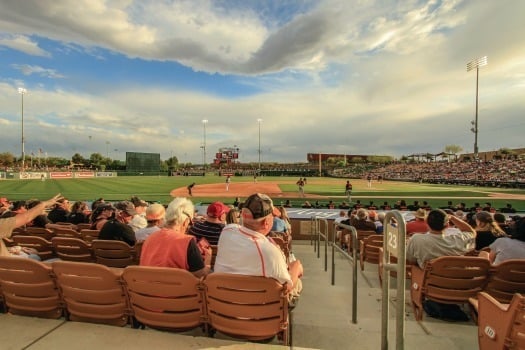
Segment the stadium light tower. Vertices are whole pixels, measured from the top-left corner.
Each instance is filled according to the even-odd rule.
[[[207,118],[202,120],[203,126],[203,162],[204,172],[206,172],[206,126],[208,122]]]
[[[470,70],[476,69],[476,93],[475,116],[475,120],[470,123],[474,126],[470,130],[475,134],[474,149],[474,155],[475,159],[478,159],[479,150],[478,147],[478,130],[479,132],[478,125],[478,95],[479,73],[479,68],[483,66],[487,65],[487,56],[484,56],[467,63],[467,72],[472,71]]]
[[[261,171],[261,122],[264,121],[260,118],[257,119],[258,125],[258,165],[259,175]]]
[[[19,89],[18,87],[18,93],[21,94],[21,162],[22,160],[21,168],[22,173],[25,169],[25,149],[24,128],[24,96],[27,92],[28,91],[24,88],[20,87]]]

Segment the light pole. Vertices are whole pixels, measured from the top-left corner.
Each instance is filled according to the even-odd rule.
[[[207,118],[202,120],[203,126],[203,160],[204,174],[206,171],[206,126],[208,122]]]
[[[476,69],[476,95],[475,116],[475,120],[470,123],[474,126],[470,130],[475,134],[474,149],[474,155],[475,159],[478,159],[479,150],[478,147],[478,130],[479,132],[478,125],[478,94],[479,72],[479,68],[483,66],[487,65],[487,56],[484,56],[467,63],[467,72],[472,71],[470,70]]]
[[[260,118],[257,119],[258,125],[258,168],[259,174],[260,176],[261,168],[261,125],[262,119]]]
[[[28,91],[24,88],[18,88],[18,93],[21,94],[21,159],[22,163],[21,170],[23,173],[25,169],[25,149],[24,128],[24,96],[27,92]]]

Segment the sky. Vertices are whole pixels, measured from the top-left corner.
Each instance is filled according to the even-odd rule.
[[[480,151],[525,147],[525,1],[521,0],[397,0],[189,0],[185,1],[111,0],[0,0],[0,151],[21,156],[22,104],[26,156],[42,154],[70,159],[77,152],[87,158],[95,151],[113,159],[125,159],[125,152],[160,153],[163,160],[175,155],[182,162],[202,163],[204,143],[209,164],[220,147],[238,147],[240,162],[258,162],[259,148],[262,162],[306,162],[307,153],[390,155],[397,158],[416,153],[440,153],[448,145],[459,145],[466,152],[473,152],[474,134],[471,130],[476,110],[476,70],[466,71],[467,62],[487,55],[489,64],[479,69],[478,142]],[[25,94],[19,94],[18,88],[27,89]]]

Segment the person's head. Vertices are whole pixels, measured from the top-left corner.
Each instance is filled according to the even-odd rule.
[[[341,217],[345,217],[346,215],[346,211],[342,210],[339,212],[339,216]]]
[[[85,202],[81,201],[76,201],[73,205],[71,209],[72,212],[75,213],[83,212],[83,211],[87,210],[87,205]]]
[[[289,221],[289,216],[288,216],[286,208],[282,206],[280,206],[276,209],[278,209],[280,213],[280,217],[285,220],[288,221]]]
[[[188,227],[192,224],[192,219],[195,208],[193,204],[189,199],[183,197],[179,197],[170,202],[166,210],[165,217],[165,225],[169,227],[180,227],[182,232],[185,232]]]
[[[448,215],[444,210],[440,209],[434,209],[429,212],[427,216],[426,221],[431,230],[436,231],[443,231],[448,225],[449,220]]]
[[[147,207],[145,214],[148,225],[155,226],[161,226],[163,223],[165,218],[166,210],[163,205],[162,205],[158,203],[155,203]]]
[[[19,213],[23,213],[27,211],[26,202],[27,201],[21,200],[19,201],[17,201],[13,202],[11,210],[13,212]]]
[[[496,213],[493,215],[494,221],[496,221],[499,225],[506,224],[506,218],[504,214],[500,213]]]
[[[266,235],[269,233],[273,225],[273,211],[274,209],[273,202],[269,196],[259,193],[255,193],[248,197],[244,203],[242,211],[242,224],[248,228]]]
[[[240,220],[239,219],[239,212],[237,209],[233,208],[234,209],[230,209],[230,210],[226,215],[226,223],[229,224],[239,224]]]
[[[115,205],[117,212],[116,218],[120,221],[124,223],[128,223],[132,220],[133,216],[137,213],[133,204],[129,201],[120,201],[122,202],[117,202]]]
[[[362,208],[361,208],[357,210],[356,215],[358,220],[366,220],[368,217],[368,211],[366,209]]]
[[[59,199],[55,205],[55,208],[59,208],[68,211],[70,211],[70,203],[68,199],[64,197],[64,198]]]
[[[418,208],[414,215],[417,221],[418,220],[424,221],[426,217],[426,213],[425,209],[421,208]]]
[[[481,211],[475,214],[476,228],[478,230],[489,231],[496,236],[504,236],[505,233],[499,226],[495,221],[491,213],[485,211]]]
[[[226,218],[226,214],[230,211],[230,208],[223,203],[218,201],[211,204],[207,207],[207,216],[206,220],[212,222],[225,222]]]
[[[130,200],[133,204],[138,215],[139,214],[143,214],[148,206],[148,203],[145,201],[136,196],[132,196]]]
[[[513,240],[514,239],[517,239],[525,242],[525,218],[520,218],[516,221],[515,230],[512,235]]]

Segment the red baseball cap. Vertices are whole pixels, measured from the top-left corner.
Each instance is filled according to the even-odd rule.
[[[209,217],[218,218],[223,214],[228,213],[230,209],[230,208],[221,202],[215,202],[211,204],[210,204],[207,209],[207,214]]]

